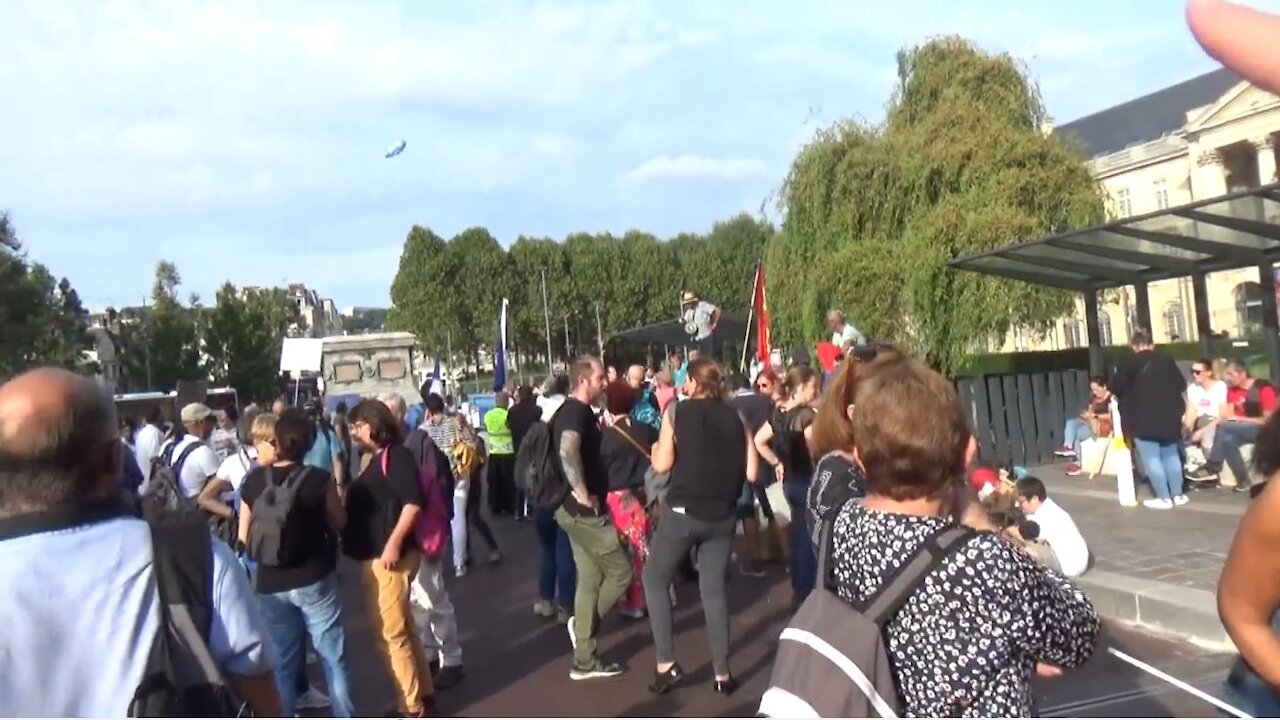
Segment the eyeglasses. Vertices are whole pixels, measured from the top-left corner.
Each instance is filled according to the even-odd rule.
[[[1190,371],[1193,376],[1202,374],[1208,371],[1203,368],[1192,367]]]

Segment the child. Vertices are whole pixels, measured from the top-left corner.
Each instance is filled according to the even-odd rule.
[[[1054,551],[1049,544],[1040,538],[1040,527],[1036,522],[1029,520],[1023,520],[1018,523],[1009,527],[1006,531],[1011,537],[1020,543],[1026,552],[1042,565],[1061,572],[1060,564]]]

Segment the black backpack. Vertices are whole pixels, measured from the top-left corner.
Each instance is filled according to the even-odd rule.
[[[818,584],[781,634],[769,689],[763,694],[758,714],[763,717],[899,717],[900,701],[883,634],[883,628],[946,557],[976,533],[962,526],[948,527],[927,539],[876,593],[857,606],[846,602],[829,589],[834,520],[828,520],[821,525],[818,564]]]
[[[299,495],[310,468],[304,465],[295,465],[281,478],[275,467],[264,467],[265,488],[252,504],[247,546],[248,556],[261,565],[269,567],[293,567],[305,560],[307,552],[303,512]]]
[[[173,513],[150,520],[153,572],[160,603],[161,623],[148,655],[145,672],[127,711],[130,717],[236,717],[240,706],[208,649],[213,613],[213,539],[203,518],[193,513]],[[0,521],[0,541],[32,534],[92,524],[135,515],[135,510],[118,497],[67,510],[22,515]]]
[[[516,484],[526,493],[529,503],[538,510],[555,510],[561,506],[570,493],[570,489],[552,459],[553,446],[551,428],[556,416],[552,416],[550,423],[538,420],[528,430],[517,452],[515,467]]]
[[[180,437],[170,442],[158,456],[152,459],[150,479],[145,492],[141,495],[140,500],[143,516],[149,521],[163,515],[194,513],[199,515],[195,503],[182,492],[180,480],[182,468],[190,455],[202,444],[198,441],[191,442],[174,461],[173,454],[182,438]]]

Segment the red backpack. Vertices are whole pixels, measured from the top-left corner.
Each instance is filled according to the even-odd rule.
[[[437,561],[441,556],[450,533],[450,509],[444,504],[448,501],[439,482],[434,463],[426,462],[417,466],[418,481],[424,497],[424,504],[414,524],[414,536],[416,540],[416,546],[431,563]],[[381,468],[385,478],[387,474],[387,454],[384,450],[381,456]]]

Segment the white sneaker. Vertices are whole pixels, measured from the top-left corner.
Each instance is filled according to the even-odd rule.
[[[1188,504],[1189,500],[1188,496],[1184,495],[1179,495],[1173,498],[1173,502],[1175,506],[1182,506]]]
[[[574,628],[575,617],[571,616],[567,623],[567,629],[573,650],[576,650],[577,644],[577,640]]]
[[[1153,498],[1143,501],[1144,507],[1151,509],[1159,509],[1163,510],[1172,509],[1174,505],[1173,501],[1166,499]]]
[[[313,710],[326,708],[330,707],[330,701],[329,697],[315,687],[310,687],[307,692],[297,698],[295,705],[296,709]]]

